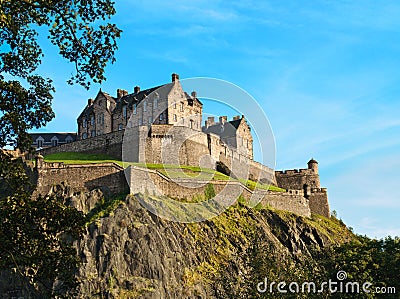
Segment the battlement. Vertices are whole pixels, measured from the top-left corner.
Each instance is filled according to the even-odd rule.
[[[305,175],[311,174],[315,174],[314,170],[312,169],[293,169],[289,170],[275,171],[275,174],[278,175],[288,175],[303,174],[307,174]]]

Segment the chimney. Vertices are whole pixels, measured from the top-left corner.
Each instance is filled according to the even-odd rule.
[[[173,73],[172,76],[172,82],[179,81],[179,75],[175,73]]]
[[[240,118],[240,116],[238,115],[236,116],[235,117],[234,115],[233,120],[239,120]]]
[[[223,123],[227,122],[227,116],[220,116],[219,119],[220,124],[225,124]]]
[[[117,89],[117,98],[120,99],[124,96],[125,96],[129,93],[125,90],[123,89]]]
[[[197,97],[197,92],[196,91],[192,91],[191,95],[193,99],[196,99]]]
[[[214,117],[208,117],[206,121],[205,122],[206,129],[207,128],[211,126],[214,125]]]
[[[94,100],[90,98],[89,100],[88,98],[88,106],[92,106],[94,102]]]
[[[136,94],[140,92],[140,87],[139,86],[135,86],[134,89],[134,93]]]

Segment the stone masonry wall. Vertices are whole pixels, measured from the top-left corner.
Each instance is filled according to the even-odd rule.
[[[319,175],[311,169],[293,169],[295,170],[277,171],[276,170],[275,174],[278,186],[285,189],[303,189],[305,185],[312,188],[320,188],[320,182]]]
[[[38,159],[36,164],[38,177],[37,182],[37,188],[36,192],[40,194],[46,194],[54,186],[64,184],[72,187],[78,191],[90,191],[96,188],[105,187],[113,194],[127,193],[129,189],[125,179],[123,169],[119,166],[113,163],[92,164],[78,165],[66,165],[62,163],[47,163]]]
[[[226,202],[235,202],[238,198],[232,198],[232,191],[236,192],[240,189],[238,194],[242,194],[248,200],[255,193],[239,182],[235,181],[218,181],[184,180],[180,179],[174,181],[154,170],[150,170],[138,167],[130,167],[126,170],[128,179],[131,183],[130,188],[131,193],[147,193],[153,195],[165,195],[173,197],[189,199],[198,194],[204,194],[205,187],[208,183],[212,183],[217,194],[222,192],[222,200]],[[285,192],[275,192],[259,190],[258,195],[261,195],[261,203],[276,209],[285,210],[304,216],[310,217],[311,213],[308,200],[304,197],[304,193],[300,190]],[[231,189],[225,188],[229,184]]]
[[[312,187],[311,192],[308,196],[311,212],[317,214],[322,215],[329,218],[330,216],[330,210],[328,200],[327,192],[326,188],[313,188]]]

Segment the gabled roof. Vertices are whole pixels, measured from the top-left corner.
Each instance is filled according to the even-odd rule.
[[[122,110],[122,106],[126,105],[130,108],[132,108],[133,104],[139,104],[147,96],[154,92],[158,89],[162,88],[166,88],[167,90],[165,91],[169,92],[172,88],[172,84],[164,84],[166,85],[162,85],[144,90],[139,91],[138,93],[128,94],[117,100],[117,103],[115,108],[114,111],[118,111]]]
[[[88,116],[92,114],[94,109],[93,104],[91,105],[86,105],[86,106],[79,116],[78,119],[78,120],[85,116]],[[99,95],[101,95],[105,97],[108,100],[115,103],[116,101],[116,99],[112,97],[112,96],[105,92],[100,89],[94,101],[94,102],[98,99]],[[113,111],[109,111],[110,113]]]
[[[187,100],[196,101],[199,105],[203,106],[202,102],[196,97],[193,97],[186,92],[184,92],[185,95]]]
[[[35,142],[38,138],[42,137],[45,143],[46,142],[50,142],[56,138],[60,142],[65,142],[68,137],[72,138],[72,141],[76,141],[77,139],[77,133],[73,132],[66,132],[64,133],[29,133],[30,137],[31,137],[33,142]]]
[[[236,135],[236,132],[240,125],[244,119],[243,117],[241,118],[225,122],[224,124],[219,123],[219,122],[206,128],[204,126],[203,128],[203,132],[206,133],[212,133],[220,136],[221,137],[232,137]]]

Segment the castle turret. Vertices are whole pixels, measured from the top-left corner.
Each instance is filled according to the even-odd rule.
[[[316,175],[317,173],[318,175],[318,162],[312,158],[308,163],[308,169],[312,169]]]

